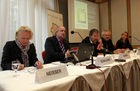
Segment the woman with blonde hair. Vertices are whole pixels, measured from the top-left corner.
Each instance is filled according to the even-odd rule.
[[[30,43],[29,39],[30,40],[32,38],[33,34],[31,28],[30,28],[26,26],[21,26],[17,31],[15,35],[16,39],[12,41],[8,41],[5,45],[3,49],[2,61],[1,66],[3,70],[10,70],[12,69],[11,65],[12,67],[12,61],[17,60],[20,62],[20,65],[18,70],[21,70],[25,68],[23,67],[36,66],[37,68],[41,68],[43,67],[41,62],[39,61],[38,60],[36,53],[35,47],[33,43]]]

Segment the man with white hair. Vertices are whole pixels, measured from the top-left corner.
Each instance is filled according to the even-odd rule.
[[[115,49],[111,39],[111,32],[106,30],[102,32],[102,40],[103,46],[106,50],[106,53],[114,53],[114,51]]]
[[[65,39],[65,32],[66,30],[64,26],[59,26],[54,32],[53,36],[54,35],[55,36],[49,37],[47,38],[45,44],[45,59],[44,63],[47,64],[45,63],[49,63],[57,61],[64,61],[68,58],[71,57],[69,50],[69,45],[67,41]]]

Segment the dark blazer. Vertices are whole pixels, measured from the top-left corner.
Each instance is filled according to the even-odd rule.
[[[81,43],[89,43],[93,45],[94,47],[94,52],[93,56],[97,56],[99,54],[97,53],[102,53],[102,51],[101,50],[97,50],[97,45],[98,47],[99,42],[93,43],[91,43],[89,37],[87,37],[81,41],[83,42]]]
[[[57,39],[56,36],[51,36],[53,37],[49,37],[46,39],[45,46],[45,59],[44,64],[53,62],[58,61],[65,61],[65,53],[62,52],[61,48]],[[63,40],[63,42],[65,50],[66,52],[69,48],[69,45],[67,41],[65,40]]]
[[[108,53],[110,54],[111,52],[112,54],[115,49],[111,39],[107,41],[102,38],[103,47],[108,50],[105,52]]]
[[[81,43],[90,43],[90,41],[89,37],[87,37],[81,41],[83,42]]]
[[[132,44],[130,44],[128,39],[125,40],[125,43],[122,42],[122,39],[121,39],[117,41],[116,46],[117,49],[124,49],[129,48],[131,51],[133,49],[131,45]]]
[[[22,63],[20,64],[23,64],[23,59],[22,61],[21,53],[22,53],[20,49],[17,45],[15,41],[8,41],[5,45],[3,49],[2,59],[1,66],[3,70],[11,70],[11,65],[13,60],[18,60]],[[29,59],[29,66],[34,66],[35,62],[38,60],[37,57],[35,47],[33,43],[32,45],[31,43],[30,48],[27,53],[28,53]]]

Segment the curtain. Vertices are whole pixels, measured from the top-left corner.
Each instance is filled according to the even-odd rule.
[[[59,13],[59,1],[58,0],[54,0],[54,7],[57,13],[58,11]]]
[[[45,41],[48,36],[47,30],[48,32],[47,23],[47,9],[55,10],[54,9],[54,0],[0,0],[0,58],[3,56],[2,55],[3,47],[7,41],[14,40],[15,38],[15,33],[18,28],[23,25],[28,26],[33,30],[33,37],[31,41],[32,42],[35,44],[37,55],[38,59],[43,62],[42,56],[41,54],[44,49],[44,47]],[[1,58],[0,60],[0,64],[1,62]]]
[[[2,52],[3,46],[6,42],[6,41],[10,39],[10,35],[9,37],[10,34],[10,30],[9,32],[10,28],[10,7],[9,9],[10,5],[10,1],[8,0],[0,0],[0,57],[1,58]],[[0,59],[0,63],[1,61],[1,59]]]

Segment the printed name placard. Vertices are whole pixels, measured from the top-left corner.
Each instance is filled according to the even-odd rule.
[[[137,53],[135,54],[140,55],[140,49],[137,49]]]
[[[97,59],[95,61],[95,65],[100,66],[107,65],[113,63],[115,61],[113,61],[111,56],[106,56],[104,57],[97,57]]]
[[[118,59],[129,59],[130,58],[130,54],[128,53],[120,53]]]
[[[61,78],[67,76],[68,76],[68,74],[67,69],[65,65],[58,65],[58,66],[46,68],[44,69],[40,69],[36,71],[36,75],[35,80],[36,83],[42,83],[50,81]]]

